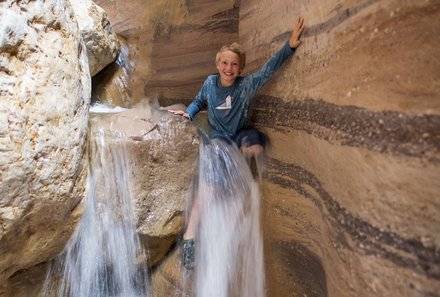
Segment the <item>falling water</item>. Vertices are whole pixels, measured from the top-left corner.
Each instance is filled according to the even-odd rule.
[[[148,282],[144,251],[141,247],[136,231],[135,216],[132,204],[132,197],[129,174],[129,165],[127,153],[124,146],[123,135],[102,130],[98,130],[90,141],[90,163],[87,186],[87,195],[85,203],[85,210],[77,229],[64,251],[52,268],[48,275],[45,287],[45,296],[71,297],[138,297],[149,296],[148,289]],[[58,281],[54,281],[58,277],[62,278]]]
[[[237,147],[220,140],[208,141],[200,145],[199,170],[196,180],[197,188],[193,203],[197,204],[192,211],[199,211],[200,218],[196,249],[195,286],[195,296],[200,297],[265,297],[265,286],[262,237],[260,226],[260,196],[257,182],[253,179],[252,174],[246,161]]]

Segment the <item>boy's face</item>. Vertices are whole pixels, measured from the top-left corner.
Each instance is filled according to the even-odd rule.
[[[221,53],[219,60],[216,66],[219,72],[220,77],[222,85],[226,87],[232,86],[234,84],[235,80],[240,74],[240,60],[237,54],[233,52],[228,50]]]

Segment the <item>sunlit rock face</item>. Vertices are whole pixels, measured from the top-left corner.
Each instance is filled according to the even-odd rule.
[[[410,2],[394,1],[263,1],[242,1],[240,8],[240,41],[248,51],[249,71],[253,70],[285,42],[297,15],[303,15],[306,20],[303,45],[256,98],[252,120],[270,137],[266,176],[263,186],[265,239],[268,296],[437,296],[440,291],[440,203],[438,197],[440,190],[440,141],[438,132],[440,128],[439,74],[440,62],[437,58],[440,38],[437,33],[440,23],[440,7],[437,1]]]
[[[5,280],[18,271],[49,259],[61,251],[72,232],[81,212],[81,200],[84,189],[84,155],[91,87],[91,82],[86,50],[81,38],[73,12],[68,2],[58,1],[2,1],[0,5],[0,191],[0,286],[5,285]]]
[[[103,9],[90,0],[75,0],[71,2],[81,33],[83,39],[86,45],[91,76],[95,75],[106,66],[115,60],[119,51],[119,43],[116,35],[112,28],[105,12]]]

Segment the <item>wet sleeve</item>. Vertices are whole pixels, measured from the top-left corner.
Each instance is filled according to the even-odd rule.
[[[282,48],[263,65],[260,69],[246,77],[249,81],[249,86],[250,84],[252,96],[270,79],[288,58],[293,55],[296,49],[291,48],[287,41]]]
[[[186,112],[190,117],[192,121],[197,114],[197,113],[202,110],[207,108],[207,100],[206,95],[207,81],[205,81],[205,82],[201,89],[195,98],[189,106],[187,107]]]

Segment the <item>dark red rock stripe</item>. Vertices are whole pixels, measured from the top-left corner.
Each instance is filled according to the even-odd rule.
[[[318,138],[334,143],[355,147],[361,147],[378,152],[419,158],[432,162],[440,162],[440,132],[440,115],[412,115],[394,111],[374,112],[363,108],[352,106],[340,106],[320,100],[309,99],[286,102],[279,98],[259,94],[255,99],[252,111],[251,122],[257,126],[270,128],[280,131],[302,130]]]

